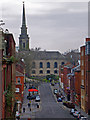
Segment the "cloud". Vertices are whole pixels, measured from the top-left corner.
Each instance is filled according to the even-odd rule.
[[[87,35],[87,26],[88,28],[87,21],[87,9],[88,5],[85,1],[84,3],[82,2],[75,3],[71,2],[68,3],[64,2],[62,3],[57,0],[56,2],[52,0],[52,2],[49,0],[49,2],[44,2],[46,1],[41,2],[41,0],[38,0],[38,2],[35,0],[26,0],[25,3],[26,18],[28,30],[28,33],[30,37],[30,48],[33,47],[41,47],[42,49],[53,50],[59,50],[62,52],[67,51],[65,50],[70,49],[77,48],[83,44],[83,40]],[[5,0],[4,0],[5,4],[2,5],[2,13],[3,11],[2,17],[6,24],[4,27],[4,29],[6,28],[10,29],[8,30],[13,33],[17,44],[17,46],[19,42],[18,37],[19,37],[22,18],[22,4],[21,0],[17,0],[13,2],[5,2]]]

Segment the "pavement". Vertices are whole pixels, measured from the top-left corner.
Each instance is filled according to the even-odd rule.
[[[35,100],[28,100],[27,98],[28,92],[29,84],[27,84],[27,87],[24,91],[23,104],[22,105],[20,117],[21,120],[24,118],[35,118],[35,112],[38,112],[41,108],[41,102],[35,102]],[[31,104],[29,108],[28,106],[28,102],[29,103]],[[37,108],[37,104],[39,104],[39,108]],[[23,108],[25,108],[25,112],[23,112]],[[40,94],[39,88],[38,90],[39,94]],[[31,111],[30,109],[31,107]]]

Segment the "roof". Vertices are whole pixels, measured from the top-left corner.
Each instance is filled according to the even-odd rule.
[[[23,74],[17,71],[16,72],[16,76],[25,76]]]
[[[80,71],[80,65],[77,66],[72,69],[73,72],[78,71]]]
[[[56,51],[33,51],[34,59],[35,60],[61,60],[59,59],[64,60],[65,58],[64,57],[60,52]]]

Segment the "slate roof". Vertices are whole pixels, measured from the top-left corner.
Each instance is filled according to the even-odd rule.
[[[60,52],[56,51],[33,51],[34,59],[35,60],[64,60],[65,58]]]

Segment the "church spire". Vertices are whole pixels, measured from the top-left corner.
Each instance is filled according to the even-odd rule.
[[[24,1],[23,3],[23,12],[22,21],[22,25],[26,25],[25,14],[25,10]]]
[[[19,49],[20,51],[25,50],[29,50],[29,38],[27,32],[26,22],[25,15],[25,10],[24,1],[23,4],[23,8],[22,21],[21,33],[19,39]]]

